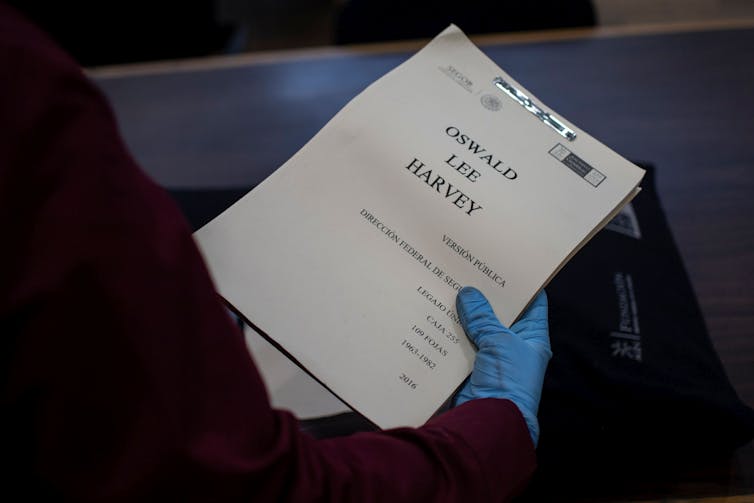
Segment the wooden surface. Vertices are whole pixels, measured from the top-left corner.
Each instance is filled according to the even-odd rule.
[[[740,397],[754,407],[754,193],[754,27],[714,27],[670,30],[667,34],[645,30],[634,33],[562,32],[545,37],[493,37],[477,41],[492,59],[559,113],[628,158],[656,164],[658,192],[696,292],[714,344]],[[248,187],[255,185],[290,157],[355,94],[408,57],[413,46],[388,45],[257,57],[215,59],[185,63],[97,69],[90,72],[112,100],[126,140],[143,167],[163,185],[171,188]],[[743,447],[730,465],[718,466],[678,485],[677,496],[754,494],[754,445]],[[754,496],[749,499],[720,499],[711,501],[754,501]]]

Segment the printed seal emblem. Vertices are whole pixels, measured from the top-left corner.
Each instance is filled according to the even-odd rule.
[[[493,111],[499,111],[502,107],[502,101],[496,96],[489,94],[483,94],[480,99],[482,105],[487,109]]]

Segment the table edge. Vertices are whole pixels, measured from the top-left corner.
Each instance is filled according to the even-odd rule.
[[[113,65],[87,68],[86,72],[91,78],[104,79],[159,74],[202,71],[304,60],[312,60],[337,57],[377,54],[409,53],[417,51],[427,43],[428,39],[339,46],[327,46],[287,50],[255,52],[231,55],[222,55],[139,63]],[[478,35],[469,37],[480,47],[498,45],[506,45],[580,40],[646,36],[681,33],[746,29],[754,29],[754,18],[704,21],[642,24],[577,28],[496,34]]]

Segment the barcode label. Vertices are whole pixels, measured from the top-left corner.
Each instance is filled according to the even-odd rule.
[[[559,143],[549,151],[551,155],[562,163],[593,186],[597,187],[605,180],[606,176],[600,172],[560,143]]]

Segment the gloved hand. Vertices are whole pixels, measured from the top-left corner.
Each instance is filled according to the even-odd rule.
[[[456,304],[462,325],[467,335],[478,348],[472,374],[456,396],[456,405],[478,398],[506,398],[514,402],[522,413],[535,446],[538,442],[539,430],[537,413],[546,367],[552,355],[548,333],[547,298],[543,290],[538,295],[521,318],[508,329],[501,324],[483,294],[473,287],[464,287],[457,294]]]

